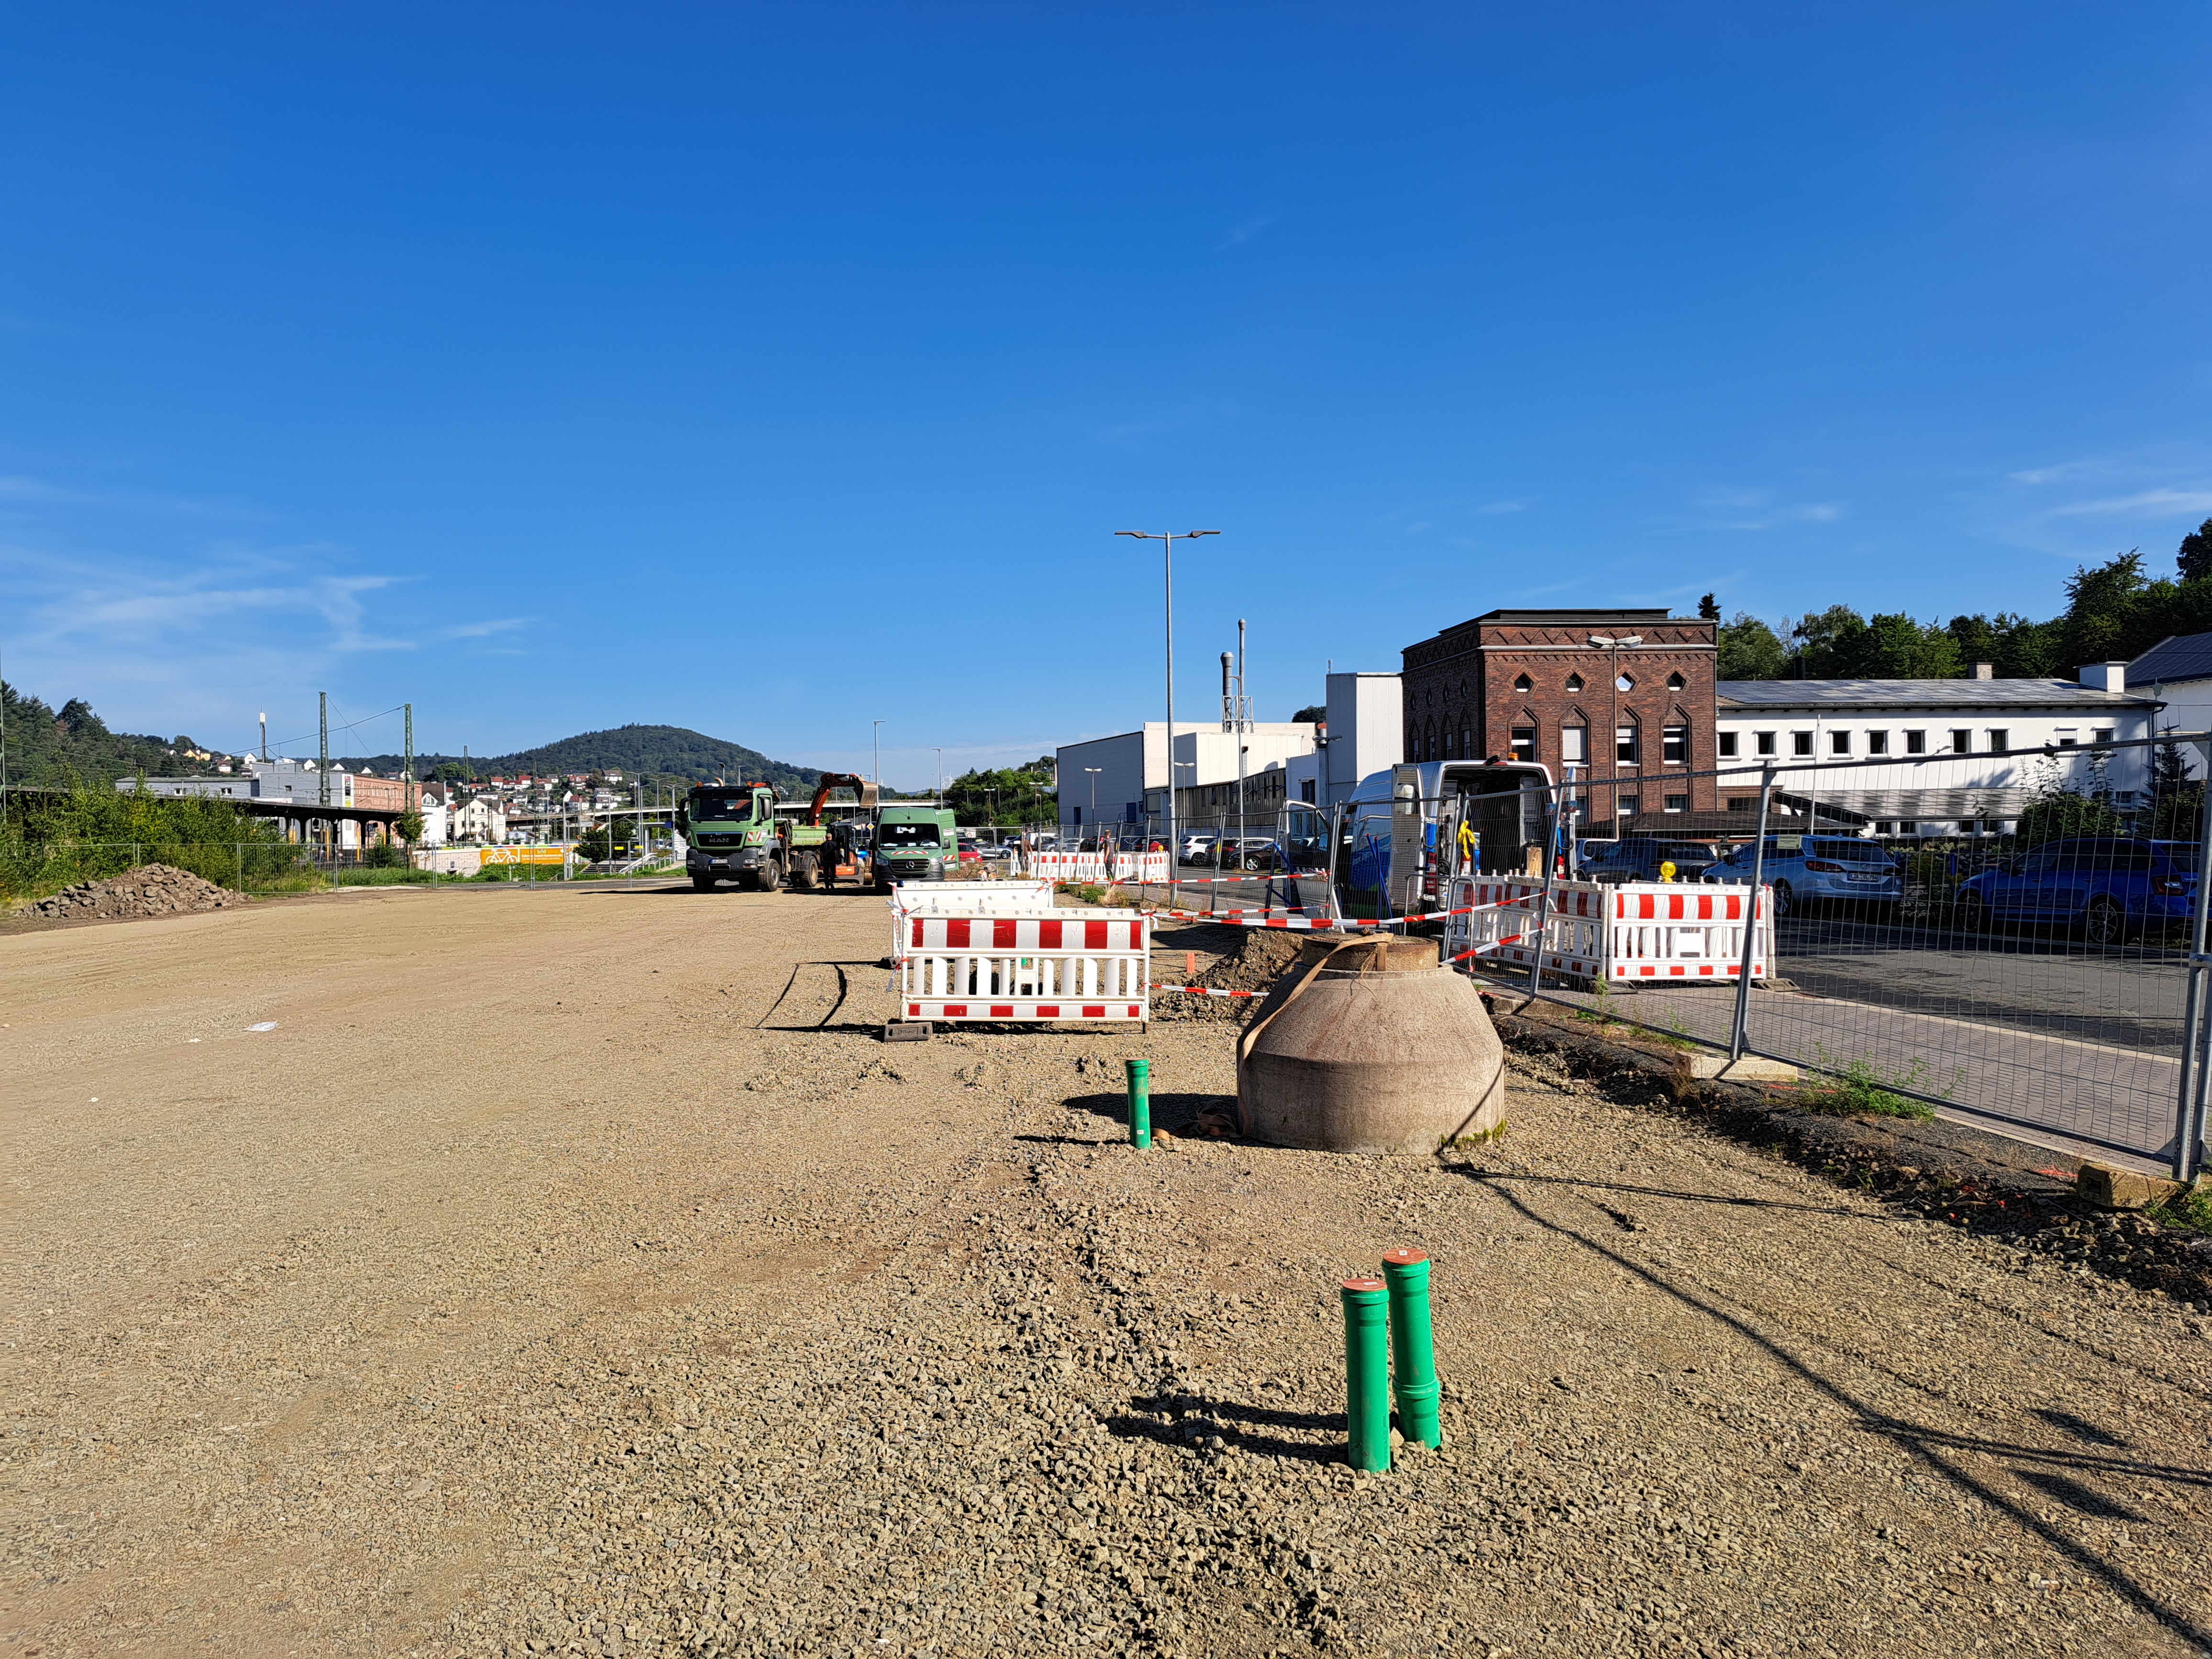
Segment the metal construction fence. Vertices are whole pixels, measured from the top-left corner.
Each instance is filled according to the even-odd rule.
[[[2199,883],[2208,859],[2202,737],[2178,735],[2154,742],[1792,764],[1781,760],[1703,772],[1668,769],[1662,793],[1710,810],[1610,817],[1590,836],[1590,805],[1623,793],[1604,773],[1552,786],[1559,834],[1543,866],[1600,882],[1646,880],[1661,864],[1676,884],[1771,892],[1775,921],[1772,975],[1759,985],[1656,981],[1627,993],[1530,963],[1523,983],[1534,994],[1681,1039],[1838,1075],[2045,1143],[2155,1160],[2185,1178],[2201,1165],[2204,1084],[2204,908]]]

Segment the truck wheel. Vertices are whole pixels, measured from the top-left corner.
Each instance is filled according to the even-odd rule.
[[[711,875],[695,873],[690,878],[695,891],[702,892],[712,891],[716,884],[716,878]]]
[[[817,890],[821,884],[819,862],[812,854],[795,854],[792,860],[791,880],[794,890],[811,891]]]
[[[764,893],[775,891],[781,884],[781,867],[772,859],[764,861],[758,867],[756,878],[757,890]]]

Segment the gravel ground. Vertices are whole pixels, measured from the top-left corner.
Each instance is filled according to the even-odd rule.
[[[1151,1056],[1158,1122],[1191,1119],[1231,1089],[1231,1025],[1195,1020],[1126,1031],[969,1034],[883,1046],[884,911],[869,897],[489,889],[408,892],[0,938],[9,1140],[7,1575],[0,1634],[11,1654],[246,1653],[1342,1654],[2189,1654],[2212,1625],[2203,1494],[2212,1328],[2185,1304],[1911,1216],[1668,1115],[1616,1103],[1547,1059],[1516,1062],[1505,1139],[1453,1163],[1343,1158],[1174,1137],[1140,1156],[1120,1139],[1120,1060]],[[1338,1281],[1402,1243],[1435,1255],[1447,1447],[1371,1478],[1343,1467]]]

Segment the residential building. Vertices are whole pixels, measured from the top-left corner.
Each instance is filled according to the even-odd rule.
[[[1711,774],[1716,764],[1716,622],[1674,617],[1663,609],[1564,609],[1488,611],[1404,649],[1402,685],[1403,758],[1413,761],[1497,758],[1540,762],[1558,779],[1589,780],[1581,809],[1585,822],[1717,810],[1719,797]]]
[[[1962,679],[1730,681],[1717,684],[1717,742],[1721,767],[1776,764],[1778,808],[1786,816],[1819,817],[1901,836],[2002,832],[2016,822],[2045,771],[2044,752],[2154,736],[2160,702],[2128,690],[2129,664],[2108,663],[2082,668],[2075,680],[1996,678],[1986,663]],[[2100,765],[2100,784],[2123,809],[2138,803],[2148,784],[2148,750],[2118,750]],[[1723,781],[1721,793],[1731,812],[1754,810],[1759,779],[1749,770]],[[1790,767],[1890,760],[1814,776]]]
[[[2212,732],[2212,633],[2169,637],[2126,665],[2125,685],[2131,694],[2154,698],[2165,705],[2157,720],[2160,731]],[[2204,776],[2203,756],[2194,744],[2183,744],[2181,749],[2191,777]]]
[[[451,839],[455,842],[495,846],[504,842],[507,832],[507,817],[497,797],[480,794],[453,808],[451,814]]]

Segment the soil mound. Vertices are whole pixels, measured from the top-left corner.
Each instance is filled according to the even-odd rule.
[[[1266,993],[1293,963],[1308,933],[1285,930],[1248,929],[1236,950],[1196,975],[1192,982],[1219,989]],[[1156,1019],[1243,1023],[1258,1005],[1259,996],[1228,998],[1202,997],[1170,991],[1155,994],[1152,1012]]]
[[[160,863],[137,867],[119,877],[80,884],[26,908],[24,914],[44,920],[137,919],[204,911],[235,905],[235,895],[188,872]]]

